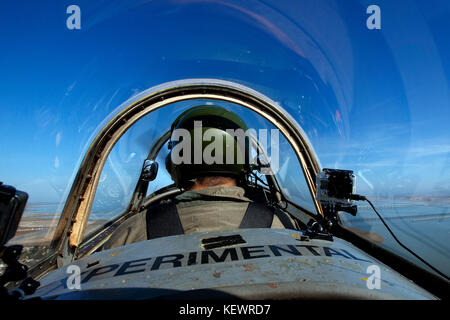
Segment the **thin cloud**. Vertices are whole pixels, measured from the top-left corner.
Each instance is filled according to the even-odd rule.
[[[61,141],[62,137],[62,131],[60,131],[56,134],[55,141],[56,147],[58,147]]]
[[[77,82],[78,81],[74,81],[66,90],[64,94],[66,96],[68,96],[75,86]]]
[[[433,156],[441,155],[450,154],[450,144],[436,144],[434,145],[429,145],[418,147],[409,148],[407,151],[409,155],[416,157]]]

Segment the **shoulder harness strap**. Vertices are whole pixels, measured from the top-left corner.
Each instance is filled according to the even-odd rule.
[[[147,209],[146,215],[147,229],[147,239],[149,240],[161,237],[184,234],[184,232],[175,203],[165,203],[152,206]],[[269,207],[261,203],[255,202],[250,202],[239,227],[240,229],[249,228],[271,228],[274,216],[274,211]]]
[[[148,208],[146,213],[147,235],[147,239],[150,240],[156,238],[184,234],[184,232],[178,213],[175,203],[171,202],[156,205]]]
[[[269,207],[261,203],[255,202],[250,202],[248,206],[244,216],[239,227],[240,229],[249,228],[270,228],[272,225],[274,214],[273,210]]]

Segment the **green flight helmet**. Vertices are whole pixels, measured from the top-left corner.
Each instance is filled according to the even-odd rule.
[[[181,188],[186,188],[190,186],[195,178],[210,176],[223,176],[235,178],[240,184],[245,180],[250,170],[249,157],[249,140],[246,134],[248,129],[244,121],[234,113],[222,107],[210,105],[200,105],[184,111],[172,124],[169,145],[170,152],[166,159],[166,168],[176,185]]]

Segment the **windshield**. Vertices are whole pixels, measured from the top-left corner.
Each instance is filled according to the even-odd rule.
[[[184,111],[193,107],[202,105],[226,108],[240,117],[246,123],[248,133],[261,149],[264,154],[263,160],[271,164],[270,173],[274,175],[284,196],[313,215],[317,214],[310,192],[307,185],[298,159],[288,142],[275,126],[258,114],[240,105],[220,100],[208,100],[192,99],[171,104],[150,113],[139,120],[121,137],[110,152],[103,168],[89,218],[87,230],[83,236],[86,238],[108,221],[122,214],[126,213],[140,177],[143,164],[159,139],[170,129],[173,122]],[[154,193],[175,183],[166,167],[166,159],[170,153],[167,140],[159,151],[155,160],[159,164],[156,178],[149,183],[145,193],[150,201]],[[257,151],[256,146],[252,146],[250,156],[251,161],[256,163]],[[262,180],[261,186],[267,185],[265,174],[257,174]]]
[[[357,180],[357,192],[370,198],[400,240],[444,273],[450,274],[450,249],[448,240],[450,185],[448,127],[450,116],[449,100],[450,50],[448,38],[450,7],[447,0],[402,2],[385,0],[377,1],[377,8],[369,8],[367,1],[237,1],[160,1],[150,2],[134,1],[101,3],[83,2],[78,5],[82,17],[77,26],[63,5],[50,2],[27,3],[25,11],[18,1],[1,1],[1,30],[12,30],[2,34],[0,60],[2,75],[0,90],[1,181],[27,192],[30,196],[16,240],[34,239],[31,243],[49,244],[72,183],[85,153],[93,139],[111,118],[127,105],[125,101],[154,86],[179,79],[207,78],[227,80],[248,86],[278,102],[303,128],[323,167],[354,170]],[[120,214],[126,203],[150,144],[169,125],[168,119],[157,134],[149,133],[146,147],[138,148],[139,129],[127,133],[130,144],[119,142],[105,166],[92,217],[97,217],[114,204],[114,215]],[[342,215],[344,223],[361,231],[377,233],[379,244],[402,254],[420,264],[394,242],[379,220],[364,203],[359,203],[358,216]],[[287,155],[288,160],[280,164],[279,179],[286,186],[296,181],[290,174],[291,157]],[[305,200],[304,190],[293,185],[284,191],[295,201]],[[101,195],[110,197],[114,202],[102,202]],[[148,121],[165,120],[153,114]],[[117,163],[130,164],[123,169],[117,169]]]

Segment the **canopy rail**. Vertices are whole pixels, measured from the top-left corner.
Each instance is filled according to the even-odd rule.
[[[186,100],[201,99],[217,100],[229,102],[245,107],[257,113],[265,118],[278,128],[291,145],[299,161],[315,206],[318,213],[323,215],[322,209],[315,197],[315,182],[316,176],[320,170],[320,166],[313,149],[302,129],[290,115],[279,105],[267,97],[247,87],[236,83],[214,79],[187,79],[168,83],[146,90],[129,103],[109,121],[92,142],[81,164],[70,191],[54,236],[52,244],[58,251],[58,265],[64,265],[72,261],[76,250],[82,241],[87,222],[103,167],[110,152],[118,140],[133,124],[146,115],[167,105]]]

